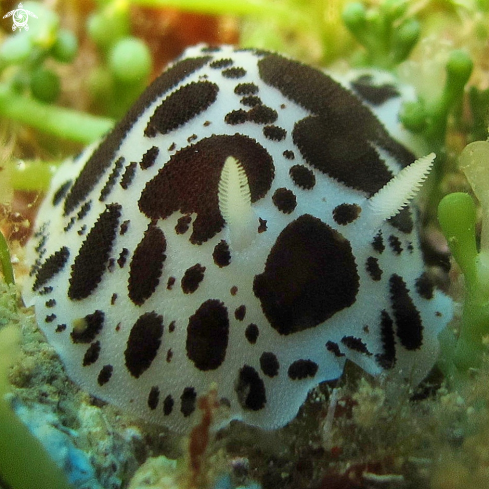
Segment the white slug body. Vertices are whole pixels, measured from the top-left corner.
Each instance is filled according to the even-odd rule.
[[[413,212],[408,206],[386,221],[370,208],[368,201],[416,157],[393,139],[359,95],[380,107],[399,96],[391,85],[376,86],[357,79],[353,92],[314,69],[271,52],[220,47],[197,46],[189,49],[145,91],[137,103],[98,146],[90,148],[61,168],[39,212],[36,230],[27,252],[33,268],[25,286],[26,303],[35,305],[39,325],[62,359],[71,378],[91,393],[143,418],[185,433],[198,419],[197,399],[215,385],[228,417],[267,429],[281,427],[294,417],[311,387],[340,376],[347,358],[374,375],[386,372],[418,383],[432,367],[438,351],[437,335],[452,317],[451,300],[434,288],[425,271]],[[373,209],[384,208],[378,198]]]

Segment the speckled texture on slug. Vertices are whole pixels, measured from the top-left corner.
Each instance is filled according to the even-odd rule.
[[[61,357],[70,376],[87,391],[141,417],[184,433],[195,423],[198,399],[214,382],[228,417],[268,429],[283,426],[295,416],[310,389],[321,382],[339,377],[348,358],[373,375],[385,372],[418,383],[433,365],[438,349],[437,334],[451,318],[451,301],[434,288],[424,270],[413,211],[407,208],[379,226],[367,207],[370,198],[416,158],[391,136],[360,96],[368,99],[378,110],[398,95],[395,88],[366,83],[365,78],[352,85],[358,95],[319,71],[273,53],[222,46],[215,48],[199,46],[190,49],[152,84],[107,137],[61,168],[40,210],[36,230],[27,250],[32,267],[25,289],[26,302],[35,305],[39,325]],[[224,220],[219,185],[227,157],[233,157],[249,188],[249,212],[244,222]]]

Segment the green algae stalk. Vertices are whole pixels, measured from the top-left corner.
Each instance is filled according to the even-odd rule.
[[[465,295],[462,322],[458,339],[452,343],[455,350],[447,355],[453,357],[453,363],[461,374],[472,368],[478,368],[481,364],[483,354],[486,349],[483,337],[489,335],[489,175],[487,168],[489,160],[489,141],[477,141],[466,146],[460,155],[459,163],[480,203],[482,211],[482,222],[480,251],[477,250],[475,230],[476,220],[476,208],[472,198],[466,193],[452,193],[443,198],[439,205],[438,216],[440,224],[454,258],[462,270],[465,280]]]
[[[40,161],[36,160],[34,161],[21,161],[17,163],[12,163],[10,167],[11,185],[14,190],[41,192],[48,190],[52,178],[60,166],[61,162]]]
[[[421,29],[418,21],[413,18],[406,18],[406,13],[409,5],[406,0],[388,0],[372,8],[366,8],[363,2],[356,2],[348,3],[343,12],[343,20],[346,26],[352,34],[365,49],[364,63],[386,69],[392,69],[406,59],[418,41]]]
[[[455,50],[450,53],[446,66],[446,81],[442,92],[439,98],[427,103],[426,109],[428,113],[429,121],[428,127],[425,134],[426,138],[438,147],[443,147],[445,143],[446,130],[449,113],[462,98],[465,86],[469,79],[473,69],[473,62],[468,53],[463,50]]]
[[[0,269],[3,273],[4,278],[5,282],[9,285],[14,283],[14,275],[7,243],[6,240],[1,231],[0,232]]]
[[[472,198],[467,194],[459,192],[450,194],[443,198],[438,207],[438,219],[453,256],[464,274],[466,290],[463,311],[462,323],[458,340],[453,340],[447,337],[444,338],[445,351],[442,351],[442,357],[449,357],[460,374],[471,368],[478,368],[481,364],[484,348],[482,337],[489,333],[489,306],[486,296],[487,288],[483,287],[480,281],[479,266],[479,254],[477,253],[475,233],[476,213],[475,205]],[[445,368],[449,374],[450,369]],[[442,363],[448,364],[442,359]],[[452,371],[452,375],[456,373]]]
[[[489,260],[489,224],[488,220],[489,212],[489,173],[488,169],[489,161],[489,141],[476,141],[466,146],[459,157],[459,168],[463,171],[473,190],[481,206],[483,217],[481,231],[481,242],[480,246],[483,263],[480,264],[486,267]]]
[[[0,84],[0,115],[25,124],[47,133],[66,139],[86,144],[90,143],[102,136],[112,128],[114,121],[107,118],[99,117],[76,111],[43,103],[31,98],[16,94],[4,84]]]
[[[477,253],[475,233],[476,211],[475,204],[469,194],[459,192],[450,194],[443,198],[438,207],[438,219],[454,258],[460,267],[468,284],[475,284],[477,279],[476,263]]]
[[[32,435],[28,429],[17,417],[12,410],[6,396],[9,390],[9,384],[7,376],[9,366],[14,362],[20,350],[20,329],[14,325],[9,325],[0,330],[0,477],[13,489],[72,489],[63,473],[50,458],[39,441]]]

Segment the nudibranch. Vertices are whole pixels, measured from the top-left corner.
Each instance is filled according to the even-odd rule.
[[[238,419],[265,429],[281,427],[295,417],[308,392],[321,382],[338,378],[349,359],[370,374],[393,374],[416,385],[433,366],[438,351],[437,335],[452,317],[452,301],[435,287],[426,271],[416,226],[416,214],[408,204],[432,165],[434,155],[416,159],[412,152],[392,137],[375,113],[400,96],[394,85],[376,85],[367,74],[355,79],[347,86],[316,69],[269,51],[198,45],[191,48],[151,84],[125,116],[104,139],[61,167],[39,212],[33,237],[26,248],[31,270],[25,284],[25,304],[35,305],[38,324],[61,358],[70,377],[86,391],[148,421],[162,424],[177,432],[186,432],[198,419],[197,399],[215,386],[227,420]]]

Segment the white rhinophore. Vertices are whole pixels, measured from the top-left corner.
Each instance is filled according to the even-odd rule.
[[[373,215],[377,216],[379,220],[379,226],[386,220],[394,216],[412,201],[428,176],[436,157],[435,153],[431,153],[416,160],[411,164],[403,169],[391,180],[375,194],[369,200],[369,208]]]
[[[230,155],[225,162],[221,174],[218,189],[219,208],[222,216],[226,222],[229,230],[229,234],[230,244],[233,250],[238,251],[242,250],[251,244],[257,233],[257,219],[251,207],[251,197],[250,190],[246,173],[240,162]]]

